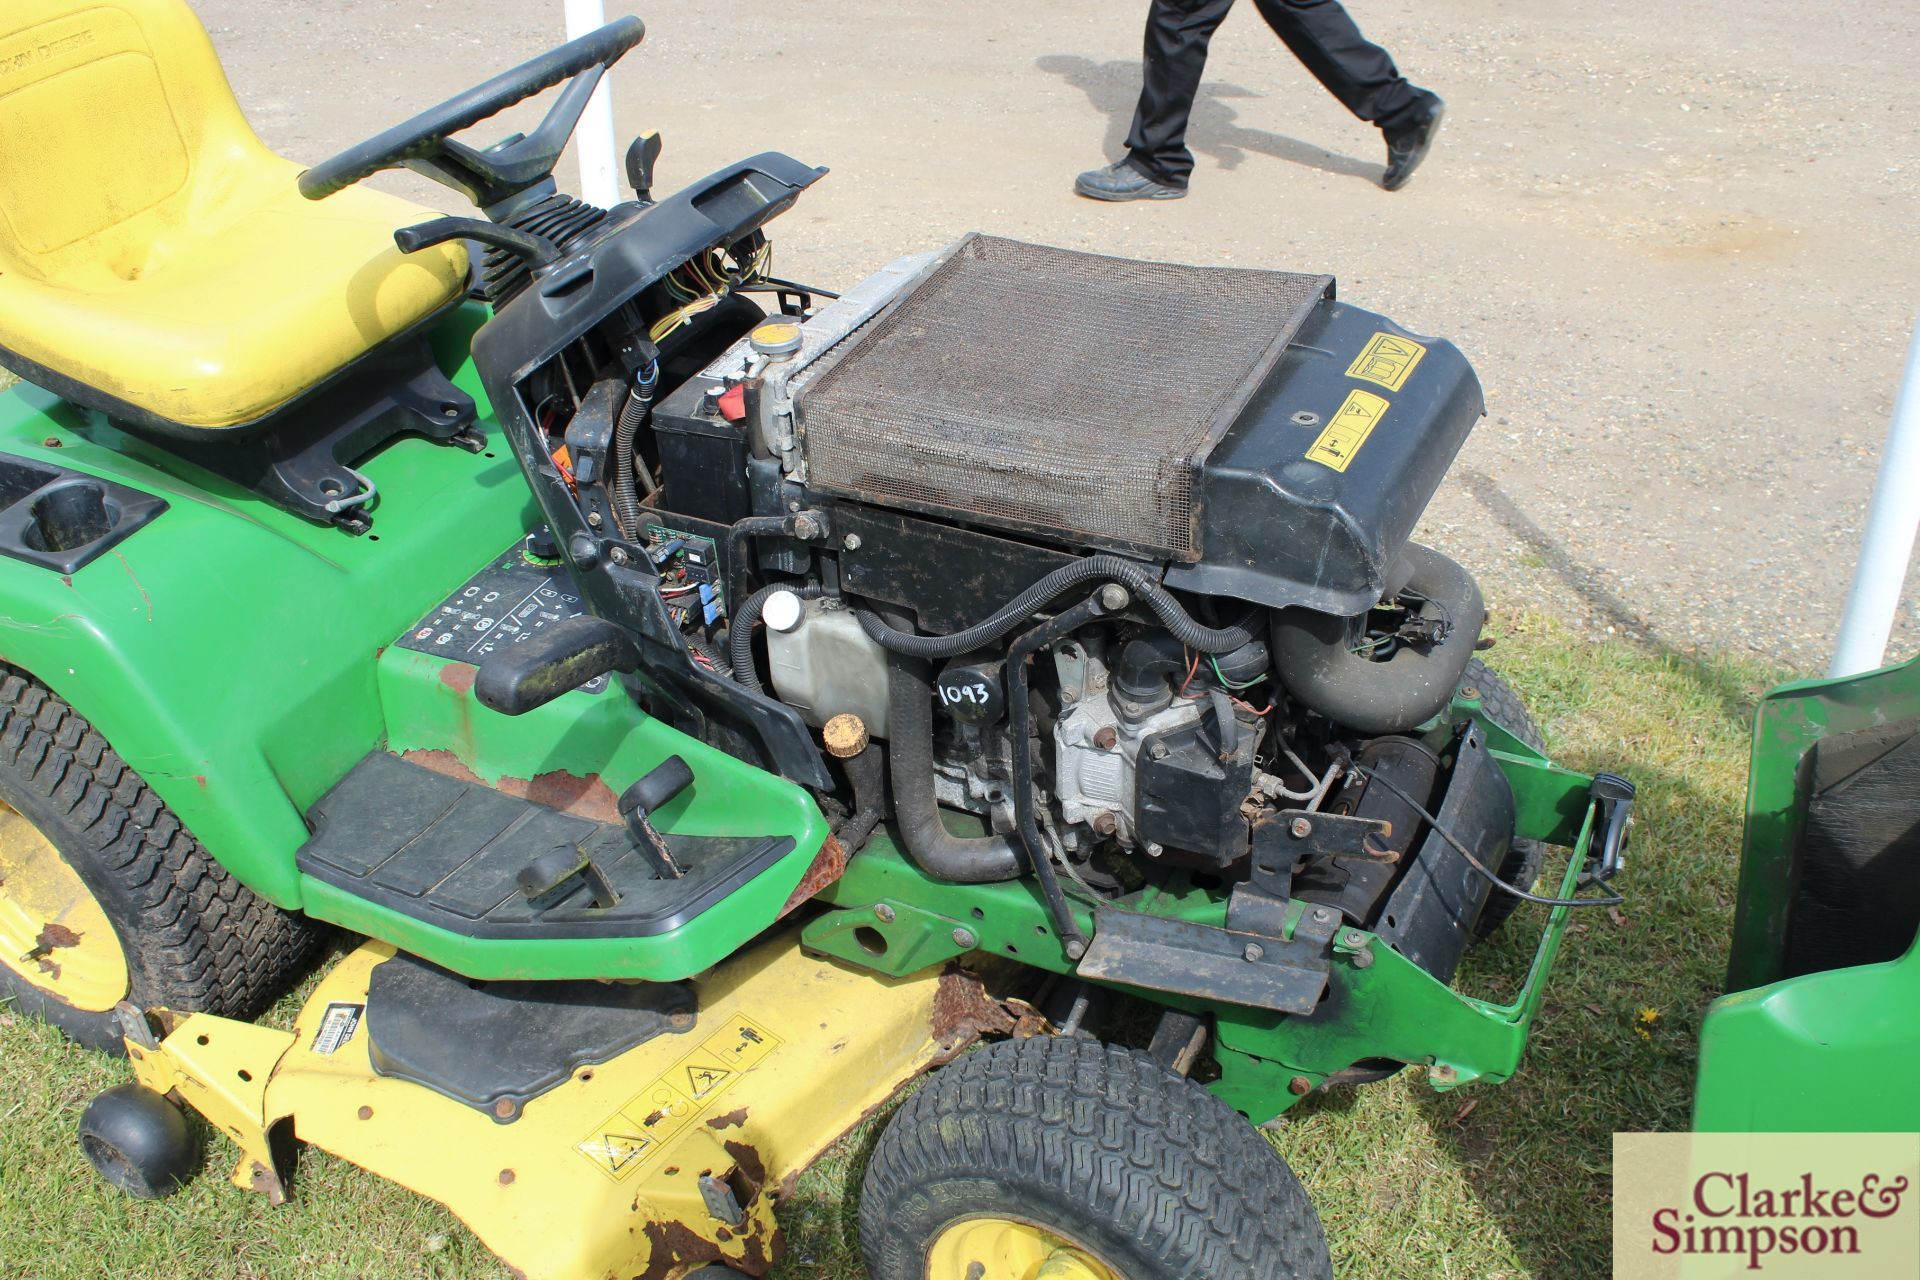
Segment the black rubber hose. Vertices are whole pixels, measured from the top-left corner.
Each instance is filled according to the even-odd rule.
[[[986,619],[962,631],[939,637],[920,636],[892,628],[876,615],[857,606],[854,611],[862,627],[875,642],[892,651],[925,658],[953,657],[994,642],[1073,586],[1105,580],[1119,583],[1145,603],[1168,630],[1186,646],[1209,653],[1232,652],[1255,638],[1247,627],[1209,628],[1195,621],[1146,568],[1115,556],[1095,555],[1054,570]]]
[[[639,429],[650,417],[653,394],[657,383],[657,372],[654,380],[644,383],[635,381],[616,421],[613,443],[612,509],[620,532],[630,540],[636,540],[640,522],[640,504],[636,486],[634,448]]]
[[[1343,727],[1369,736],[1409,732],[1439,713],[1449,702],[1474,651],[1486,615],[1476,581],[1458,563],[1424,546],[1408,543],[1404,556],[1412,571],[1402,592],[1422,597],[1421,617],[1448,623],[1444,638],[1424,649],[1402,644],[1385,661],[1372,661],[1362,652],[1356,620],[1296,608],[1276,611],[1271,620],[1271,649],[1277,675],[1292,697]]]
[[[1109,612],[1096,594],[1016,638],[1007,658],[1009,687],[1008,720],[1011,729],[1014,801],[1018,829],[1068,958],[1076,961],[1085,953],[1087,942],[1072,915],[1056,876],[1048,849],[1039,832],[1034,807],[1034,782],[1031,741],[1027,729],[1030,719],[1028,657],[1045,646],[1052,644]]]
[[[829,593],[820,584],[772,584],[755,592],[733,612],[729,627],[729,645],[732,675],[739,683],[756,692],[765,692],[759,679],[753,653],[753,628],[759,621],[767,600],[778,591],[791,591],[804,600],[821,598]]]
[[[888,752],[895,819],[908,855],[926,874],[948,882],[973,884],[1013,880],[1023,873],[1023,861],[1018,847],[1005,836],[963,837],[948,832],[940,818],[935,793],[932,751],[932,690],[928,663],[921,658],[893,652],[889,657],[889,729]]]

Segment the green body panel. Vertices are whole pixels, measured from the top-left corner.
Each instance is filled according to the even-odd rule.
[[[1296,1103],[1303,1091],[1358,1061],[1380,1057],[1430,1065],[1429,1082],[1442,1091],[1475,1080],[1502,1082],[1516,1070],[1573,908],[1551,910],[1526,982],[1514,1001],[1502,1005],[1460,995],[1360,929],[1343,929],[1337,934],[1329,997],[1311,1017],[1289,1016],[1147,992],[1132,994],[1214,1015],[1220,1077],[1209,1088],[1258,1124]],[[978,950],[1064,974],[1073,972],[1038,888],[1031,880],[964,886],[936,881],[914,866],[885,835],[878,833],[822,898],[837,908],[809,922],[802,935],[809,947],[880,972],[896,975]],[[1588,777],[1552,767],[1523,745],[1507,740],[1516,752],[1495,754],[1515,791],[1522,836],[1574,846],[1558,895],[1572,895],[1592,836]],[[1170,888],[1145,891],[1115,904],[1127,909],[1220,925],[1225,920],[1226,896],[1176,879]],[[1093,907],[1076,898],[1072,904],[1082,931],[1092,932]],[[1560,815],[1578,810],[1570,830]]]
[[[16,560],[0,559],[0,658],[32,673],[85,715],[225,868],[270,901],[382,938],[475,977],[678,977],[715,963],[773,920],[825,837],[824,819],[801,788],[725,757],[646,715],[624,694],[571,694],[524,718],[499,717],[438,678],[444,662],[387,646],[526,531],[535,505],[490,413],[466,348],[486,312],[472,305],[452,315],[433,336],[444,369],[479,405],[490,447],[481,455],[415,438],[398,439],[360,466],[381,490],[373,533],[358,538],[308,523],[27,383],[0,394],[0,451],[88,473],[165,497],[169,510],[69,578]],[[727,902],[672,934],[637,942],[470,940],[369,905],[300,875],[294,855],[309,834],[301,814],[367,753],[390,743],[396,750],[442,750],[486,780],[561,772],[601,778],[615,791],[669,753],[683,753],[700,775],[692,796],[669,807],[662,829],[792,834],[799,847]]]
[[[1781,976],[1790,908],[1796,880],[1792,857],[1803,816],[1798,776],[1805,754],[1820,738],[1920,717],[1920,660],[1841,680],[1808,680],[1781,685],[1764,696],[1756,710],[1738,902],[1729,967],[1728,989],[1736,991],[1768,984]]]
[[[676,930],[644,938],[477,940],[436,928],[313,879],[301,878],[308,913],[390,942],[475,978],[633,978],[674,981],[709,967],[747,943],[778,916],[829,833],[823,814],[804,790],[687,736],[647,714],[618,686],[596,695],[576,691],[517,717],[501,716],[477,704],[470,691],[475,668],[428,654],[390,647],[378,662],[378,684],[388,726],[388,749],[437,769],[520,792],[530,784],[544,802],[605,821],[616,821],[615,796],[670,755],[680,755],[692,769],[695,783],[653,816],[661,831],[694,835],[792,835],[797,848],[729,895],[722,906],[699,914]]]
[[[1920,947],[1896,961],[1811,974],[1724,996],[1710,1007],[1702,1028],[1694,1118],[1696,1130],[1726,1132],[1904,1132],[1920,1130],[1920,1095],[1900,1084],[1920,1051]]]
[[[1767,693],[1756,711],[1739,894],[1726,995],[1712,1004],[1702,1024],[1694,1125],[1702,1131],[1902,1131],[1920,1129],[1920,1098],[1889,1085],[1920,1053],[1920,944],[1898,960],[1781,979],[1797,873],[1793,858],[1805,812],[1800,777],[1807,752],[1823,737],[1920,717],[1920,660],[1842,680],[1811,680],[1786,684]]]

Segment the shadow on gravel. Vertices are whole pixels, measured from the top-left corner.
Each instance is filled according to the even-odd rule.
[[[1187,138],[1189,149],[1228,170],[1239,168],[1248,151],[1341,176],[1361,178],[1375,184],[1383,173],[1383,166],[1331,152],[1298,139],[1236,124],[1238,113],[1226,99],[1260,97],[1254,91],[1232,84],[1203,81],[1194,105]],[[1037,58],[1035,65],[1083,92],[1093,107],[1109,119],[1101,150],[1109,159],[1122,156],[1140,88],[1141,66],[1137,60],[1100,63],[1078,55],[1054,54]]]
[[[1655,636],[1649,622],[1606,586],[1597,570],[1575,558],[1562,544],[1540,527],[1492,477],[1475,469],[1462,467],[1452,475],[1505,529],[1590,608],[1596,616],[1625,635],[1642,637],[1648,648],[1680,665],[1698,685],[1710,690],[1728,712],[1750,720],[1754,709],[1754,695],[1728,667],[1700,661],[1694,654],[1676,648]]]

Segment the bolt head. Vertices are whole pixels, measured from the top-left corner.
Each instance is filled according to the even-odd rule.
[[[862,539],[858,534],[848,533],[843,539],[843,545],[846,550],[851,551],[858,551],[862,545]]]
[[[1246,944],[1243,950],[1243,958],[1249,962],[1255,962],[1261,960],[1265,954],[1264,949],[1260,944],[1251,942]]]
[[[1480,691],[1474,686],[1462,686],[1458,692],[1458,696],[1462,699],[1472,701],[1480,699],[1481,695]]]
[[[1158,843],[1148,842],[1144,847],[1144,851],[1150,858],[1160,858],[1164,853],[1164,847]]]
[[[1170,748],[1163,742],[1155,742],[1150,746],[1149,755],[1156,760],[1164,760],[1170,753]]]
[[[1314,920],[1318,923],[1325,923],[1329,922],[1334,918],[1330,910],[1323,908],[1316,908],[1313,913]]]
[[[881,923],[892,923],[896,918],[896,911],[889,904],[883,903],[875,906],[874,915]]]
[[[1094,746],[1104,750],[1111,750],[1117,743],[1117,733],[1115,727],[1110,726],[1103,726],[1096,731],[1093,738]]]
[[[1364,948],[1353,953],[1352,962],[1355,968],[1362,970],[1370,968],[1374,963],[1374,955],[1370,949]]]
[[[1112,811],[1105,811],[1095,815],[1092,819],[1090,825],[1100,834],[1104,836],[1113,835],[1117,829],[1117,817]]]
[[[1108,612],[1116,612],[1127,607],[1131,597],[1125,588],[1115,583],[1109,583],[1100,591],[1100,605]]]
[[[616,565],[625,565],[629,560],[629,554],[624,547],[614,546],[609,553],[609,560]]]
[[[970,949],[976,946],[978,942],[977,936],[970,930],[963,927],[954,929],[951,936],[954,943],[959,946]]]
[[[1294,817],[1289,824],[1289,832],[1295,839],[1304,839],[1312,833],[1313,827],[1311,821],[1304,817]]]
[[[1079,694],[1075,689],[1068,687],[1063,687],[1061,691],[1061,699],[1064,704],[1071,704],[1077,702],[1079,698]]]
[[[1289,1092],[1296,1096],[1304,1096],[1312,1091],[1312,1083],[1307,1077],[1296,1075],[1289,1080],[1288,1085]]]
[[[598,528],[602,526],[603,522],[602,518],[598,512],[589,512],[587,515],[587,522],[591,527]]]
[[[1069,939],[1064,944],[1064,951],[1068,958],[1077,961],[1083,956],[1086,950],[1086,944],[1078,939]]]

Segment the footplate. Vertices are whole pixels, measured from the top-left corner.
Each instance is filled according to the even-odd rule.
[[[1095,913],[1095,935],[1076,969],[1079,977],[1286,1013],[1311,1014],[1329,983],[1331,938],[1340,921],[1337,910],[1298,902],[1289,913],[1291,928],[1281,937],[1215,927],[1174,918],[1103,908]]]

